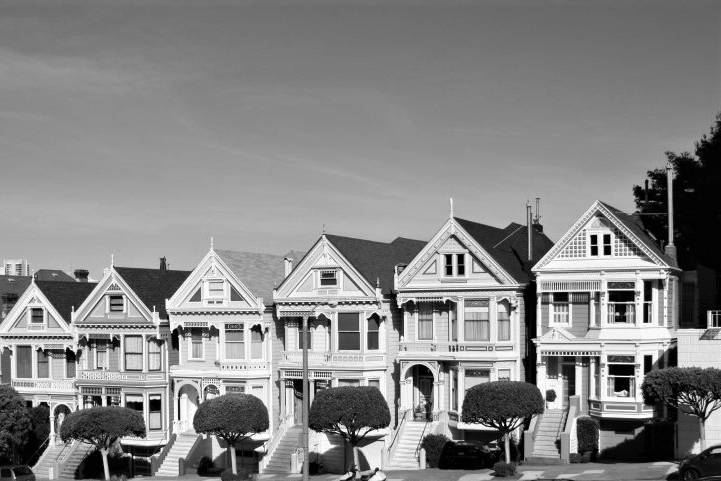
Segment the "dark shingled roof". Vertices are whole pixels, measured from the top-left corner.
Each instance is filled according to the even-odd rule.
[[[67,323],[71,323],[71,314],[73,307],[77,309],[83,302],[95,287],[97,283],[70,281],[72,282],[52,281],[36,281],[37,286]]]
[[[161,319],[168,319],[165,303],[165,300],[170,298],[177,290],[189,275],[190,271],[152,269],[142,268],[114,267],[115,271],[123,278],[148,309],[152,310],[154,306]]]
[[[305,254],[299,251],[291,251],[284,255],[267,254],[215,249],[216,253],[234,273],[243,284],[257,297],[262,297],[265,305],[270,306],[273,301],[273,290],[284,280],[284,257],[293,258],[296,264]]]
[[[644,227],[641,217],[636,214],[628,214],[606,203],[598,201],[602,205],[612,212],[616,218],[645,244],[657,255],[663,259],[670,266],[678,267],[676,261],[666,255],[659,245],[657,241]]]
[[[35,272],[35,277],[36,281],[54,281],[71,282],[75,282],[74,278],[63,271],[58,269],[40,269]]]
[[[31,282],[31,278],[28,276],[16,276],[0,275],[0,296],[7,294],[13,294],[19,297],[24,292]]]
[[[520,283],[527,283],[531,278],[531,267],[552,248],[553,242],[546,235],[535,228],[532,229],[533,241],[533,259],[528,260],[528,234],[527,227],[513,222],[504,228],[499,228],[455,217],[455,221],[472,236],[481,247],[492,256],[501,267]]]
[[[399,264],[408,264],[423,248],[428,242],[399,237],[389,243],[380,242],[342,236],[326,234],[326,237],[341,253],[363,276],[372,286],[376,286],[376,279],[380,280],[380,284],[383,294],[389,294],[394,286],[394,265]]]

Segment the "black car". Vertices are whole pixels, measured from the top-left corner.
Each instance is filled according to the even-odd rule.
[[[703,451],[699,454],[689,456],[682,460],[679,466],[679,470],[680,478],[685,481],[714,476],[721,476],[721,445],[715,445]]]
[[[501,451],[497,447],[484,444],[461,441],[452,441],[445,444],[441,453],[439,464],[439,469],[475,469],[490,468],[500,457]]]

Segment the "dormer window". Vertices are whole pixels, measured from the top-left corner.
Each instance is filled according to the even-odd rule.
[[[612,256],[613,240],[611,233],[593,233],[589,235],[589,252],[591,257],[608,256]]]
[[[464,253],[458,253],[456,254],[443,254],[444,275],[447,277],[461,276],[459,277],[465,276],[466,267],[465,258],[466,257]]]
[[[30,311],[30,322],[33,324],[43,324],[44,322],[44,309],[42,308],[31,308]]]
[[[320,287],[338,287],[338,279],[337,270],[321,270],[320,273]]]
[[[212,280],[208,282],[208,297],[213,299],[222,298],[224,297],[224,282],[221,280]]]
[[[109,295],[108,306],[109,312],[124,312],[125,305],[124,296],[120,295]]]

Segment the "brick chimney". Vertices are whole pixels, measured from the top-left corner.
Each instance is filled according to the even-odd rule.
[[[161,257],[160,260],[160,265],[159,267],[160,271],[167,271],[167,261],[166,257]]]
[[[77,282],[88,282],[89,272],[88,270],[84,269],[76,269],[73,274]]]
[[[292,272],[293,266],[293,258],[289,257],[285,257],[284,260],[284,277],[286,277]]]

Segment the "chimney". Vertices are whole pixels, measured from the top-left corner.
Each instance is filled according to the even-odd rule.
[[[159,267],[160,271],[167,271],[167,262],[166,257],[161,257],[160,260],[160,265]]]
[[[284,276],[286,277],[292,272],[293,266],[293,259],[290,257],[285,257],[284,260]]]
[[[527,213],[527,232],[528,240],[527,238],[528,250],[528,260],[529,262],[533,260],[533,247],[532,224],[533,223],[532,216],[532,207],[530,201],[527,201],[526,207]]]
[[[674,242],[674,218],[673,195],[673,171],[671,162],[668,162],[666,168],[667,180],[668,226],[668,242],[665,248],[665,253],[675,261],[677,260],[677,251]]]
[[[533,227],[537,232],[542,233],[543,233],[543,226],[540,222],[541,217],[540,214],[540,197],[536,197],[536,208],[535,215],[533,219]]]
[[[73,274],[77,282],[88,282],[89,272],[88,270],[84,269],[76,269]]]

